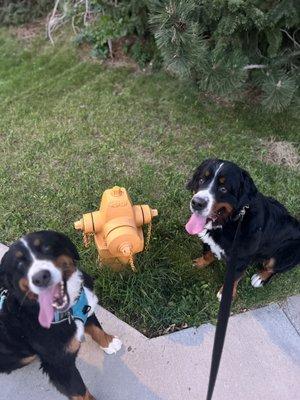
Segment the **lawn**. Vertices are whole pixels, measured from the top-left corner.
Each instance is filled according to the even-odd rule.
[[[198,240],[187,235],[183,227],[189,215],[189,195],[184,186],[192,171],[204,158],[217,157],[233,160],[248,170],[263,193],[277,197],[295,215],[300,215],[300,173],[291,168],[265,162],[266,151],[261,140],[289,141],[299,146],[298,121],[291,115],[264,115],[259,110],[240,105],[235,107],[221,107],[198,95],[191,87],[161,72],[151,74],[127,68],[108,67],[82,58],[69,41],[60,41],[54,48],[39,37],[31,43],[15,38],[12,31],[0,30],[0,186],[0,241],[8,244],[27,232],[42,229],[54,229],[67,233],[78,246],[81,257],[81,267],[95,276],[96,288],[102,305],[150,337],[171,330],[215,320],[218,307],[216,294],[224,278],[224,264],[217,262],[201,272],[193,268],[191,260],[200,254],[201,246]],[[159,209],[160,215],[155,221],[150,251],[137,257],[138,273],[134,274],[130,271],[115,274],[106,268],[98,269],[94,247],[84,248],[80,234],[73,229],[73,224],[83,213],[96,209],[103,190],[116,184],[126,186],[135,203],[147,203]],[[300,292],[300,268],[273,280],[265,289],[253,289],[249,282],[254,269],[250,269],[240,286],[234,306],[235,312],[269,303]]]

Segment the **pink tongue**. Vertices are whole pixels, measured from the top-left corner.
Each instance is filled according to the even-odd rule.
[[[41,325],[45,328],[49,329],[53,320],[54,316],[54,309],[52,305],[53,302],[55,297],[59,294],[59,285],[57,285],[41,290],[41,291],[38,297],[39,305],[40,307],[39,314],[38,318]]]
[[[200,233],[203,229],[206,223],[206,218],[199,215],[193,214],[192,214],[190,218],[185,227],[186,231],[191,235],[195,235]]]

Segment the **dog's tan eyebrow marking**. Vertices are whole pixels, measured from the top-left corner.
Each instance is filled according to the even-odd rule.
[[[15,254],[16,258],[21,258],[25,255],[24,254],[22,251],[18,250],[17,250]]]
[[[41,240],[39,238],[37,238],[35,239],[34,240],[33,244],[36,248],[37,247],[41,245]]]
[[[219,182],[222,184],[224,184],[226,180],[227,179],[223,176],[222,175],[219,179]]]
[[[210,171],[208,170],[205,171],[205,175],[206,177],[210,176]]]

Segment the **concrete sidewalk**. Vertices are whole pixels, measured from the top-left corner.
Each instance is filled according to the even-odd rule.
[[[82,346],[77,365],[87,385],[97,400],[205,400],[214,334],[214,326],[207,324],[154,339],[149,339],[99,306],[97,314],[105,330],[119,336],[124,344],[123,349],[116,355],[105,355],[89,338]],[[289,400],[299,398],[300,388],[300,296],[293,296],[281,305],[276,304],[235,316],[230,318],[225,346],[213,400]],[[0,400],[60,400],[64,399],[48,382],[47,378],[40,372],[38,362],[9,375],[0,375]]]

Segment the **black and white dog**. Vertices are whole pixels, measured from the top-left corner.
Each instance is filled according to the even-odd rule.
[[[84,333],[88,333],[106,353],[111,354],[117,352],[121,347],[121,341],[117,338],[106,333],[102,329],[94,313],[98,300],[93,291],[92,279],[77,268],[79,256],[76,248],[69,238],[62,234],[52,231],[41,231],[26,235],[11,245],[1,261],[0,270],[0,372],[9,373],[28,364],[37,357],[40,359],[43,371],[47,373],[51,381],[61,393],[70,399],[87,400],[95,399],[87,389],[75,364],[76,358]]]
[[[194,193],[190,205],[192,215],[186,226],[187,231],[191,234],[198,235],[204,243],[204,253],[202,257],[194,260],[194,264],[200,268],[207,266],[216,258],[224,260],[230,251],[241,211],[245,211],[238,240],[238,258],[236,268],[235,282],[233,295],[236,294],[237,285],[247,267],[253,263],[262,263],[263,267],[260,272],[252,276],[251,283],[256,288],[265,285],[275,274],[287,271],[300,263],[300,222],[291,216],[282,204],[270,197],[265,196],[258,191],[251,177],[247,172],[231,162],[218,159],[208,159],[197,168],[186,187]],[[222,287],[218,293],[218,298],[221,299]]]

